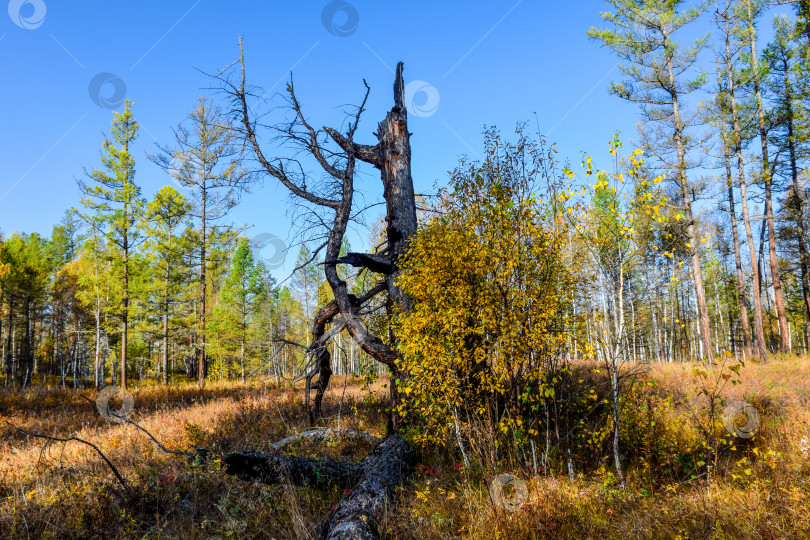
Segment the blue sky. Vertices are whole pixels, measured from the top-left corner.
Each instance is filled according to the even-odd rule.
[[[461,154],[480,152],[483,125],[496,125],[508,134],[518,121],[539,121],[540,131],[558,143],[560,154],[578,164],[582,150],[604,159],[607,142],[618,129],[626,140],[636,136],[637,108],[607,94],[608,83],[619,76],[614,56],[586,38],[586,30],[600,22],[601,1],[554,2],[535,0],[480,2],[410,2],[398,4],[352,0],[324,23],[326,1],[276,2],[227,2],[219,0],[189,0],[124,2],[33,0],[10,0],[9,16],[0,15],[0,65],[6,81],[0,89],[0,230],[48,233],[67,207],[79,204],[75,179],[99,165],[100,145],[111,124],[112,111],[93,102],[88,87],[99,73],[110,73],[122,82],[103,86],[101,94],[113,99],[116,89],[133,101],[142,132],[135,149],[138,182],[148,198],[171,179],[146,158],[146,152],[173,141],[171,128],[184,118],[199,95],[210,94],[211,81],[203,72],[215,72],[237,59],[239,35],[244,39],[249,82],[275,92],[282,90],[292,68],[299,97],[313,124],[340,126],[342,105],[359,102],[365,77],[372,89],[358,140],[373,142],[371,134],[392,104],[393,69],[397,61],[405,62],[405,82],[424,81],[429,91],[416,93],[414,106],[431,108],[409,118],[413,149],[413,174],[417,191],[428,192],[437,181],[441,185]],[[268,232],[286,239],[291,225],[286,213],[289,203],[286,191],[269,178],[231,212],[234,223],[250,225],[249,236]]]

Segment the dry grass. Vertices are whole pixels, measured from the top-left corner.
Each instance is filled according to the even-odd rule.
[[[574,482],[561,470],[533,478],[525,464],[505,470],[526,479],[529,498],[517,512],[494,506],[486,489],[490,475],[456,466],[453,455],[424,461],[390,513],[384,527],[387,538],[682,538],[810,538],[810,359],[790,357],[744,367],[740,383],[723,391],[724,398],[747,400],[759,409],[763,422],[756,437],[724,453],[712,480],[679,472],[684,459],[696,459],[698,434],[691,415],[700,413],[701,401],[693,391],[699,383],[688,365],[654,366],[628,408],[627,449],[628,489],[618,490],[608,467],[578,465]],[[25,430],[61,437],[76,436],[97,444],[125,477],[132,492],[125,497],[108,468],[90,448],[76,442],[49,444],[24,436],[4,425],[0,442],[0,538],[316,538],[316,525],[344,495],[337,488],[329,490],[250,484],[223,474],[216,458],[195,466],[182,457],[163,454],[132,426],[108,423],[91,404],[71,391],[42,387],[23,392],[0,390],[0,416]],[[131,417],[169,448],[185,450],[197,444],[218,453],[250,449],[267,450],[270,444],[307,426],[299,389],[268,389],[221,383],[201,391],[194,386],[134,388],[136,408]],[[328,425],[364,429],[381,436],[385,422],[381,404],[352,382],[336,377],[325,405]],[[339,442],[320,448],[296,448],[297,453],[359,460],[366,450]],[[649,471],[651,457],[664,465]],[[654,418],[656,431],[641,421]],[[380,396],[386,392],[379,383],[375,388]]]
[[[99,415],[94,405],[72,392],[54,388],[37,388],[23,392],[0,391],[0,415],[20,429],[57,437],[77,436],[98,446],[127,480],[131,493],[126,496],[107,466],[92,449],[78,442],[45,444],[3,425],[0,452],[0,538],[199,538],[222,537],[253,538],[312,538],[314,518],[326,515],[330,507],[339,500],[341,492],[288,487],[271,487],[249,484],[223,474],[216,458],[196,467],[181,456],[165,454],[132,426],[111,423]],[[136,406],[131,418],[170,449],[187,450],[196,444],[218,453],[250,449],[267,450],[272,443],[307,426],[300,390],[269,390],[224,384],[210,385],[201,391],[194,386],[132,389]],[[355,387],[332,397],[326,403],[326,414],[336,418],[329,424],[344,427],[363,429],[379,435],[384,422],[375,407],[364,402]],[[340,442],[320,449],[298,449],[307,454],[359,460],[367,451]],[[85,396],[95,399],[95,391],[84,391]]]
[[[721,451],[712,480],[697,473],[694,463],[705,450],[698,444],[703,437],[696,428],[693,415],[702,416],[706,400],[695,392],[704,383],[692,373],[692,364],[655,365],[641,381],[624,410],[626,438],[624,445],[628,489],[619,490],[609,466],[580,470],[572,482],[562,467],[548,476],[533,477],[526,465],[511,470],[527,482],[528,500],[518,511],[503,510],[491,502],[486,482],[490,477],[448,467],[439,475],[424,471],[413,479],[413,485],[389,521],[390,535],[397,538],[455,538],[476,539],[505,538],[615,538],[716,539],[735,538],[774,539],[810,539],[810,358],[787,357],[777,358],[766,364],[749,363],[741,372],[739,383],[725,387],[721,396],[728,401],[739,399],[753,404],[761,414],[761,426],[753,440],[738,440]],[[654,456],[660,468],[650,472],[648,464]],[[592,370],[596,365],[585,364],[574,368]]]

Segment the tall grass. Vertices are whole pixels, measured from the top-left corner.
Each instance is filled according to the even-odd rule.
[[[707,402],[695,390],[706,382],[693,374],[691,365],[655,365],[624,397],[622,441],[629,488],[619,490],[602,442],[583,438],[573,448],[574,480],[570,479],[563,453],[535,477],[530,454],[496,462],[497,472],[511,473],[525,481],[529,497],[516,512],[493,505],[488,489],[492,474],[488,464],[473,462],[466,468],[455,448],[419,449],[420,466],[388,514],[382,530],[386,538],[680,538],[809,538],[810,526],[810,358],[785,357],[763,364],[749,364],[740,371],[739,384],[724,387],[722,398],[746,400],[759,410],[762,423],[753,440],[733,440],[718,426],[713,436],[729,440],[713,462],[706,459],[705,435],[696,427]],[[197,465],[182,457],[165,454],[132,426],[112,423],[101,417],[93,405],[74,393],[51,386],[22,391],[0,390],[0,417],[27,431],[62,437],[75,436],[96,444],[125,477],[131,492],[125,494],[104,462],[89,448],[77,442],[49,444],[26,437],[4,423],[0,427],[0,538],[317,538],[317,527],[344,495],[343,490],[259,485],[224,475],[216,456],[230,451],[269,450],[271,443],[307,427],[301,389],[213,384],[202,390],[195,386],[147,387],[132,389],[136,406],[131,417],[170,449],[186,450],[198,444],[216,455]],[[376,396],[385,394],[380,382],[365,391],[357,381],[336,378],[325,402],[325,425],[363,429],[384,436],[386,404]],[[367,450],[338,441],[318,447],[298,446],[296,454],[359,460]],[[599,387],[599,376],[590,365],[575,366],[578,381]],[[590,419],[582,430],[592,439],[608,420]],[[94,400],[95,392],[84,390],[85,395]]]

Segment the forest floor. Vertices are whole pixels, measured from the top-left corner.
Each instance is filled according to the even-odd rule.
[[[0,390],[0,538],[317,538],[316,526],[345,495],[342,490],[253,484],[224,474],[217,454],[247,450],[268,451],[272,443],[308,427],[300,389],[210,383],[203,391],[192,384],[131,388],[136,403],[131,418],[169,449],[186,450],[196,445],[211,450],[215,455],[201,463],[163,452],[132,425],[112,423],[101,416],[94,405],[95,391],[38,386],[26,391]],[[724,398],[751,402],[761,414],[761,425],[754,439],[741,442],[717,464],[718,473],[713,477],[676,470],[696,452],[694,428],[687,425],[691,416],[700,415],[700,397],[691,390],[702,384],[689,365],[654,365],[638,387],[641,406],[627,409],[627,489],[619,489],[608,458],[601,467],[577,466],[573,481],[564,468],[535,476],[530,461],[497,472],[511,472],[525,481],[528,499],[511,512],[492,503],[487,485],[492,476],[454,462],[450,454],[417,453],[422,461],[382,526],[385,539],[501,538],[810,538],[810,359],[790,357],[744,367],[739,384],[723,389]],[[325,404],[325,425],[365,430],[382,437],[386,418],[380,398],[387,393],[382,380],[367,388],[358,380],[334,376]],[[288,449],[294,454],[360,460],[370,450],[348,440],[319,446]],[[50,442],[23,435],[12,426],[34,433],[65,438],[75,436],[96,445],[126,479],[126,493],[97,452],[80,442]],[[647,410],[649,431],[638,435],[639,410]],[[649,471],[657,462],[676,473]]]

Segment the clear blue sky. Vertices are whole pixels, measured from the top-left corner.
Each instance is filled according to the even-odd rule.
[[[215,72],[238,58],[237,36],[244,36],[249,83],[280,92],[292,68],[299,97],[314,124],[341,125],[340,105],[359,102],[364,77],[373,89],[358,139],[367,141],[392,102],[393,67],[400,60],[405,62],[405,81],[425,80],[439,97],[436,110],[410,116],[413,151],[413,173],[417,191],[429,191],[437,180],[441,185],[461,154],[480,152],[483,125],[497,125],[507,134],[518,121],[532,121],[537,112],[541,131],[558,144],[560,154],[578,164],[582,150],[603,157],[607,142],[618,129],[625,139],[636,137],[637,108],[607,94],[608,83],[619,75],[613,55],[585,37],[589,27],[600,24],[601,1],[554,2],[535,0],[480,2],[415,1],[396,4],[353,0],[333,15],[331,33],[322,20],[327,1],[276,2],[227,2],[219,0],[143,0],[136,2],[11,0],[8,16],[0,15],[0,67],[6,81],[0,89],[0,230],[48,233],[67,207],[78,204],[77,176],[99,165],[100,146],[113,115],[90,98],[88,87],[98,73],[111,73],[124,82],[126,97],[134,101],[141,132],[136,149],[137,181],[148,198],[171,179],[145,157],[157,142],[172,143],[171,128],[191,109],[198,95],[209,93],[210,79],[201,72]],[[286,238],[290,228],[287,193],[270,179],[231,213],[234,222],[251,226],[248,236],[266,232]],[[115,101],[115,86],[107,84],[101,92]],[[420,106],[429,96],[422,91],[414,98]]]

